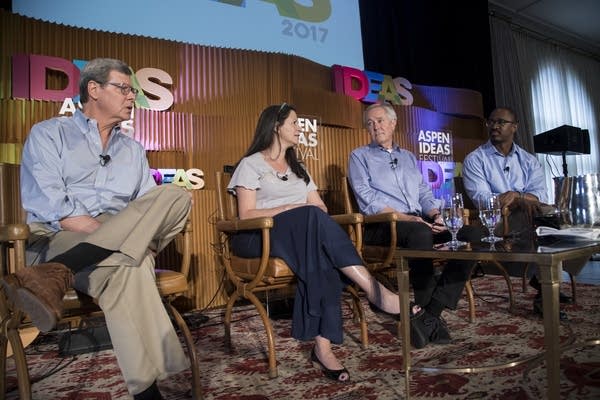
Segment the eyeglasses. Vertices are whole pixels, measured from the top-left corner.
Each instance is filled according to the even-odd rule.
[[[486,126],[488,127],[492,127],[498,125],[502,128],[507,124],[514,124],[517,122],[513,121],[508,121],[503,119],[499,119],[493,120],[494,119],[490,119],[486,120]]]
[[[121,93],[125,96],[129,94],[129,93],[133,93],[134,95],[138,95],[139,90],[133,87],[123,83],[106,82],[106,84],[108,84],[116,87],[120,89]]]

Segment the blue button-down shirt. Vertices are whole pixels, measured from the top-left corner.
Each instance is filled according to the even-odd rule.
[[[367,215],[372,215],[380,212],[388,206],[402,213],[414,213],[427,215],[431,210],[439,208],[439,200],[435,199],[431,189],[422,176],[416,157],[410,152],[394,145],[390,152],[373,142],[368,145],[357,148],[351,152],[349,160],[349,179],[361,212]]]
[[[94,217],[103,213],[116,213],[122,209],[132,200],[142,195],[156,185],[150,172],[144,148],[139,143],[120,132],[120,127],[115,127],[110,136],[106,151],[102,151],[102,146],[96,121],[77,110],[72,117],[56,117],[34,125],[24,145],[21,168],[21,194],[23,205],[28,214],[27,221],[47,223],[56,230],[61,229],[58,221],[66,217],[86,215]],[[110,156],[110,161],[103,166],[100,163],[100,154]]]
[[[462,171],[464,187],[474,204],[478,204],[479,200],[487,197],[492,193],[504,193],[510,191],[528,193],[537,197],[540,202],[548,203],[548,196],[544,172],[541,165],[535,156],[527,152],[515,143],[506,157],[501,153],[488,141],[466,156]]]

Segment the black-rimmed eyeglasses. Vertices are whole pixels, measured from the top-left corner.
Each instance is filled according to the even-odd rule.
[[[508,124],[513,124],[517,123],[514,121],[510,121],[502,119],[489,119],[487,120],[486,121],[486,126],[488,127],[492,127],[498,125],[502,128]]]
[[[139,90],[129,85],[123,83],[107,82],[105,83],[111,85],[120,89],[121,93],[125,96],[129,94],[129,93],[133,93],[134,95],[138,95]]]

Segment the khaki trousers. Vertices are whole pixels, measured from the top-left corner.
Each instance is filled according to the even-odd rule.
[[[159,252],[184,228],[191,205],[191,198],[186,191],[173,184],[159,186],[132,202],[116,215],[103,214],[96,219],[102,222],[102,226],[90,235],[66,231],[50,233],[43,224],[32,224],[32,233],[39,235],[52,235],[49,241],[46,259],[50,259],[84,241],[116,252],[95,266],[91,266],[76,274],[74,287],[96,299],[104,314],[117,360],[130,393],[136,394],[142,391],[155,381],[188,368],[189,363],[160,297],[155,281],[154,260],[150,250]]]

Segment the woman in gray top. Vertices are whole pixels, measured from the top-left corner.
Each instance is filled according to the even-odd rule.
[[[298,278],[292,325],[292,336],[299,340],[316,340],[311,356],[328,378],[342,382],[349,380],[349,373],[331,351],[331,343],[342,344],[341,292],[345,285],[355,282],[365,291],[370,302],[387,313],[399,315],[399,298],[375,280],[363,265],[360,257],[346,232],[327,214],[327,208],[317,192],[317,188],[311,177],[297,159],[294,146],[298,144],[301,132],[295,108],[285,103],[266,107],[259,118],[253,140],[247,152],[237,165],[228,188],[237,196],[239,215],[241,219],[265,216],[273,217],[274,223],[270,239],[271,256],[283,258]],[[255,257],[260,255],[260,234],[256,232],[237,234],[232,240],[233,251],[240,256]]]

